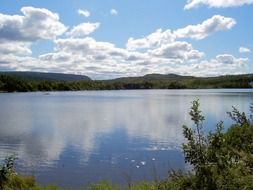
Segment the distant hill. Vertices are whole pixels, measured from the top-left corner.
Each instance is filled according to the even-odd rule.
[[[69,74],[51,73],[27,72],[0,72],[0,92],[16,92],[39,91],[71,91],[82,90],[113,90],[136,89],[205,89],[228,88],[253,88],[253,74],[237,75],[228,75],[213,77],[202,77],[184,76],[173,74],[150,74],[139,77],[126,77],[108,80],[92,80],[86,76]]]
[[[126,77],[118,78],[110,80],[108,81],[119,82],[133,82],[150,81],[178,81],[190,79],[195,79],[196,77],[189,76],[185,76],[174,74],[148,74],[143,76],[137,77]]]
[[[0,75],[6,75],[11,76],[20,77],[24,79],[30,80],[41,81],[89,81],[92,80],[88,77],[84,75],[67,74],[59,73],[53,73],[35,72],[0,72]]]
[[[161,74],[148,74],[143,76],[144,79],[153,80],[178,80],[185,79],[183,80],[188,79],[193,79],[196,77],[189,76],[185,76],[174,74],[163,74],[165,75]]]
[[[105,82],[110,83],[116,83],[124,84],[124,88],[129,89],[143,89],[141,88],[148,89],[176,89],[180,88],[187,89],[196,89],[203,88],[201,89],[212,88],[253,88],[253,74],[231,75],[227,75],[212,77],[203,77],[185,76],[174,74],[148,74],[143,76],[137,77],[123,77],[105,81]]]

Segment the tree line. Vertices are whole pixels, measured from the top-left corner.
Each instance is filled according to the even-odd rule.
[[[253,75],[224,76],[218,77],[200,78],[196,78],[175,80],[150,80],[140,79],[132,81],[103,80],[77,81],[63,81],[41,80],[35,80],[25,79],[21,77],[1,74],[0,77],[0,91],[5,92],[21,92],[44,91],[66,91],[89,90],[113,90],[136,89],[193,89],[220,88],[252,88],[251,82],[253,81]]]

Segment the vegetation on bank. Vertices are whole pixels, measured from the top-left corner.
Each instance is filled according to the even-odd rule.
[[[185,158],[185,162],[190,165],[192,169],[189,171],[170,171],[167,179],[152,183],[145,182],[136,184],[129,184],[129,186],[122,189],[137,190],[239,190],[237,189],[249,190],[253,190],[253,116],[247,117],[244,112],[240,112],[235,108],[227,114],[236,122],[225,131],[223,122],[218,123],[215,130],[206,134],[204,132],[203,123],[205,119],[202,113],[199,109],[199,100],[193,101],[191,109],[189,113],[194,124],[194,128],[183,126],[183,134],[186,140],[182,147]],[[38,185],[32,177],[25,177],[17,175],[13,168],[14,158],[10,156],[0,168],[0,190],[56,190],[60,189],[54,186],[42,187]],[[122,188],[107,182],[102,182],[85,188],[87,190],[120,190]],[[251,113],[253,113],[253,104],[250,108]]]
[[[138,89],[196,89],[219,88],[252,88],[253,75],[235,75],[215,77],[209,77],[205,78],[174,75],[170,74],[171,75],[148,75],[141,77],[136,77],[122,78],[111,80],[83,80],[77,81],[65,80],[48,80],[48,78],[42,79],[44,78],[37,79],[20,77],[19,75],[0,74],[0,91],[9,92],[20,92],[43,91],[66,91],[89,90],[103,90]]]

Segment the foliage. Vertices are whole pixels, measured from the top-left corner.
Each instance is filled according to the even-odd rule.
[[[120,188],[107,182],[100,182],[100,183],[92,185],[85,190],[120,190]]]
[[[216,77],[202,78],[182,76],[167,77],[165,75],[137,77],[116,79],[110,80],[93,80],[95,81],[88,80],[72,81],[54,80],[50,80],[46,78],[43,80],[38,80],[31,78],[26,78],[16,75],[0,74],[0,91],[11,92],[19,92],[42,91],[64,91],[87,90],[108,90],[131,89],[182,89],[217,88],[253,88],[250,84],[253,80],[253,75],[248,75],[226,76]]]
[[[0,167],[0,190],[3,190],[5,185],[8,183],[11,176],[14,172],[14,160],[17,158],[14,156],[10,156],[8,157],[4,160],[4,164],[1,166]]]
[[[204,134],[203,125],[204,117],[199,109],[199,101],[193,101],[190,113],[191,118],[195,125],[194,129],[184,126],[183,127],[183,133],[188,143],[183,144],[183,151],[185,155],[185,161],[192,166],[192,172],[185,174],[179,172],[175,172],[171,174],[169,183],[173,182],[178,185],[178,189],[184,189],[219,190],[253,189],[253,127],[249,118],[247,118],[245,113],[241,113],[235,108],[227,114],[237,123],[233,124],[225,133],[223,122],[218,123],[214,132],[211,132],[207,135]]]

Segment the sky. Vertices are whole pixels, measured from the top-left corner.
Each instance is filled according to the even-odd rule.
[[[253,0],[150,0],[146,1],[142,0],[85,0],[45,0],[41,1],[35,0],[1,0],[0,5],[0,71],[30,71],[68,73],[86,75],[94,79],[107,79],[128,76],[141,76],[146,74],[155,73],[165,74],[172,73],[183,75],[200,76],[213,76],[233,74],[253,73],[253,41],[252,37],[253,33],[252,21],[253,15]]]

